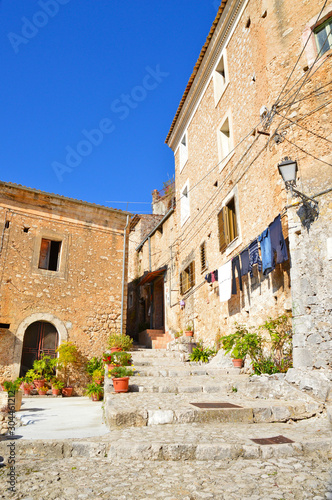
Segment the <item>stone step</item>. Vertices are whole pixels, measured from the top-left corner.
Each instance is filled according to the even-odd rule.
[[[176,426],[152,426],[140,428],[114,429],[103,437],[77,440],[16,440],[16,454],[21,458],[39,458],[58,459],[72,457],[99,458],[107,458],[111,461],[122,458],[129,460],[143,461],[232,461],[240,458],[245,459],[267,460],[271,458],[308,457],[315,457],[323,460],[332,459],[332,439],[331,428],[325,415],[297,422],[285,423],[258,423],[254,425],[242,423],[236,425],[216,422],[203,424],[195,423],[183,424]],[[263,445],[253,442],[252,439],[269,438],[282,435],[293,443]],[[0,440],[0,454],[4,457],[8,457],[8,441],[13,441],[13,437]]]
[[[137,393],[133,392],[124,394],[109,393],[105,395],[104,414],[105,422],[110,429],[118,428],[151,426],[167,424],[177,425],[187,423],[194,423],[221,422],[254,424],[263,422],[268,423],[304,419],[323,412],[324,404],[312,400],[308,401],[253,399],[235,394],[220,395],[211,393],[176,394],[166,393]],[[224,403],[236,406],[224,408],[199,408],[191,403]]]

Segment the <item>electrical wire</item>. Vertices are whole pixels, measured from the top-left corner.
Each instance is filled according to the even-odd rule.
[[[310,156],[320,162],[325,164],[329,166],[332,166],[332,164],[321,159],[310,153],[299,146],[295,143],[289,140],[288,138],[284,137],[284,138],[287,142],[291,144],[300,150],[307,155]]]
[[[307,94],[302,98],[294,102],[294,104],[296,104],[310,98],[311,97],[316,97],[330,92],[330,90],[326,91],[327,92],[318,93],[319,90],[321,90],[327,86],[332,84],[332,81],[331,81],[324,85],[323,85],[317,89],[314,90]],[[289,106],[286,104],[279,107],[278,108],[279,111]],[[312,76],[310,79],[311,80]]]
[[[293,68],[285,84],[280,92],[276,102],[275,105],[277,105],[281,99],[281,96],[295,70],[298,63],[307,46],[312,35],[312,33],[310,33],[301,51]],[[327,2],[327,0],[325,0],[325,1],[321,10],[319,13],[315,23],[316,25],[320,17],[326,6]]]
[[[332,141],[314,132],[299,124],[298,122],[294,121],[287,117],[285,117],[286,120],[306,131],[317,137],[326,141],[330,143],[332,143]],[[278,112],[276,111],[276,114],[283,116]],[[287,128],[291,126],[290,124]],[[303,119],[302,117],[301,119]]]

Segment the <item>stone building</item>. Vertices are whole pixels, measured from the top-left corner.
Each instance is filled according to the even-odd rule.
[[[164,293],[165,315],[168,319],[165,330],[173,333],[190,322],[194,324],[196,336],[212,346],[217,336],[233,332],[235,321],[256,327],[269,318],[291,311],[294,319],[294,365],[296,369],[331,368],[332,351],[330,286],[331,276],[331,160],[330,80],[332,39],[330,34],[332,6],[323,1],[225,0],[221,5],[181,100],[166,140],[167,145],[174,151],[175,163],[176,208],[167,221],[157,223],[149,241],[145,238],[137,249],[143,266],[142,271],[164,269],[164,282],[172,282]],[[243,270],[246,255],[241,254],[262,235],[263,239],[280,223],[285,244],[277,262],[263,272],[255,265],[241,277],[242,287],[239,281],[237,262],[239,255]],[[297,162],[297,189],[318,201],[319,215],[310,222],[306,210],[314,209],[313,203],[305,203],[287,190],[277,168],[286,156]],[[236,292],[227,297],[220,296],[225,288],[229,293],[229,279],[224,289],[213,271],[229,272],[230,266],[235,266],[232,284],[236,283]],[[149,251],[156,259],[147,264]]]
[[[34,359],[39,358],[42,352],[52,355],[61,341],[69,340],[77,345],[82,363],[94,356],[100,356],[105,348],[109,333],[121,331],[122,287],[124,282],[124,295],[123,310],[126,311],[126,302],[128,242],[126,227],[130,216],[125,212],[8,183],[0,182],[0,225],[1,229],[0,250],[0,380],[16,377],[30,369]],[[124,332],[126,317],[123,321]]]

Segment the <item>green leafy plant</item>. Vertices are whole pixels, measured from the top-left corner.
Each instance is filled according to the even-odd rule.
[[[119,366],[112,369],[109,373],[109,377],[114,378],[120,378],[130,376],[132,376],[134,372],[133,371],[133,370],[123,366]]]
[[[18,378],[14,381],[4,381],[2,385],[3,385],[5,391],[9,393],[14,393],[18,392],[19,389],[22,382],[22,378]]]
[[[131,361],[131,354],[127,352],[123,351],[119,351],[110,354],[108,353],[104,353],[103,358],[103,362],[104,360],[105,364],[110,364],[124,366],[129,366],[129,365]]]
[[[86,370],[88,374],[92,377],[94,371],[97,370],[102,370],[103,368],[103,362],[102,358],[96,357],[94,357],[89,360],[86,366]]]
[[[176,338],[181,338],[179,337],[183,336],[183,332],[184,331],[180,330],[174,334],[175,339]]]
[[[104,378],[104,371],[102,370],[96,369],[93,373],[92,378],[93,382],[98,383],[98,381],[102,382]]]
[[[64,382],[63,382],[56,378],[53,378],[51,381],[52,388],[57,390],[61,390],[64,386]]]
[[[85,395],[90,397],[94,395],[100,397],[103,395],[104,391],[103,387],[101,385],[94,382],[88,384],[85,391]]]
[[[111,334],[109,338],[108,343],[109,348],[118,348],[122,350],[123,351],[129,351],[132,347],[133,343],[133,339],[128,335],[124,334],[123,335],[113,333],[115,334]]]
[[[193,324],[192,323],[188,323],[185,328],[185,331],[189,331],[193,332],[194,330]]]
[[[48,387],[44,386],[41,387],[37,389],[38,391],[38,393],[46,393],[49,389]]]
[[[208,362],[210,357],[216,354],[216,350],[209,348],[203,348],[203,345],[200,343],[198,343],[197,347],[192,349],[193,350],[190,356],[190,361],[197,361],[195,362],[201,361],[205,363],[207,363]]]
[[[244,325],[239,324],[235,323],[236,330],[234,334],[227,335],[221,338],[221,343],[222,347],[225,351],[225,354],[229,353],[233,359],[243,359],[248,353],[253,360],[254,358],[261,355],[262,351],[263,339],[256,333],[251,331]]]
[[[68,372],[68,367],[73,364],[77,361],[77,356],[78,354],[76,345],[71,342],[66,341],[62,343],[56,350],[59,356],[57,362],[59,369],[64,371],[64,377],[67,382],[67,387],[69,387],[69,383],[70,379]]]
[[[44,379],[49,380],[54,376],[55,368],[57,364],[58,360],[55,358],[51,358],[50,356],[46,355],[43,353],[40,359],[33,362],[33,370],[37,376],[38,381],[39,380],[43,380]]]

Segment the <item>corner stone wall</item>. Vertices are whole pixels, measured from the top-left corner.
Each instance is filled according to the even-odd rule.
[[[332,275],[331,223],[332,217],[332,196],[331,192],[318,197],[320,211],[318,219],[312,223],[309,231],[300,224],[297,212],[299,207],[290,209],[293,216],[289,218],[289,231],[292,260],[291,273],[293,309],[293,348],[294,368],[299,370],[318,369],[328,372],[330,380],[332,380],[332,307],[331,289]]]

